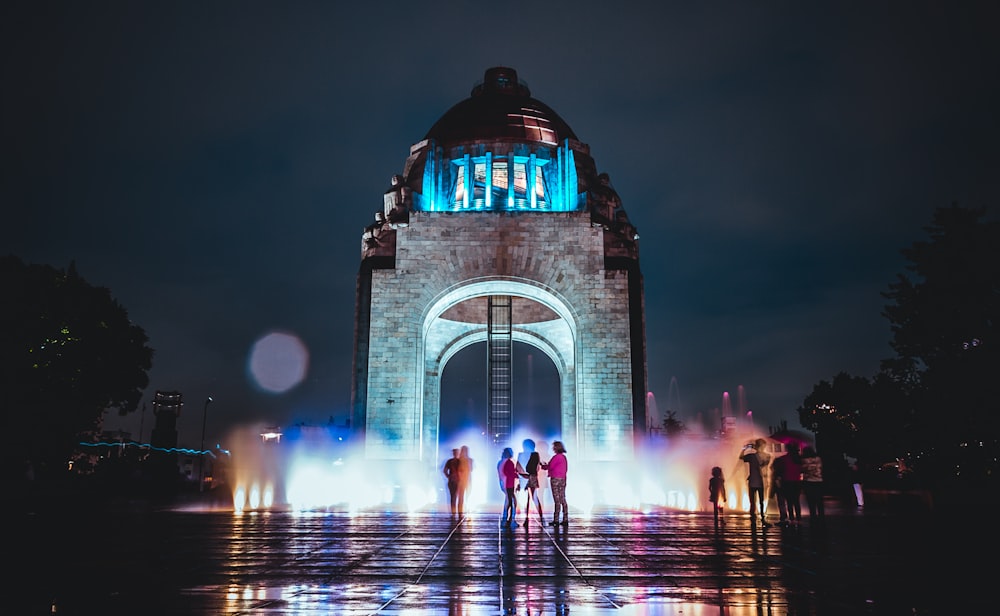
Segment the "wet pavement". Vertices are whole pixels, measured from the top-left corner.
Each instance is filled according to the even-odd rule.
[[[540,525],[537,518],[511,531],[498,527],[498,506],[454,518],[438,505],[412,514],[403,511],[234,513],[230,511],[66,508],[62,511],[19,513],[9,529],[2,614],[350,614],[548,615],[553,614],[698,615],[948,614],[991,613],[996,532],[989,518],[954,519],[927,511],[859,510],[831,503],[825,521],[806,519],[790,528],[753,526],[746,514],[730,512],[724,526],[715,529],[711,514],[660,509],[644,512],[604,508],[586,515],[575,511],[568,527]]]

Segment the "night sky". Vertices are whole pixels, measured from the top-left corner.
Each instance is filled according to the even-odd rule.
[[[208,416],[209,443],[236,425],[311,423],[346,420],[350,404],[355,284],[363,233],[414,143],[493,66],[508,66],[589,145],[600,172],[607,172],[640,236],[640,263],[645,282],[649,385],[659,415],[669,408],[687,423],[714,422],[729,391],[734,412],[750,408],[758,425],[799,424],[795,411],[817,382],[843,371],[869,378],[892,352],[882,293],[906,267],[899,250],[925,237],[934,209],[951,204],[997,208],[1000,191],[1000,41],[996,3],[851,2],[691,3],[640,9],[606,2],[454,3],[447,10],[416,2],[96,2],[8,2],[0,10],[2,139],[0,252],[65,269],[71,262],[90,284],[107,287],[148,335],[155,354],[146,403],[157,389],[182,391],[187,404],[179,423],[181,445],[198,446],[204,399],[214,397]],[[295,335],[310,355],[303,382],[282,393],[261,391],[247,375],[254,342],[272,332]],[[482,378],[447,379],[445,412],[464,414],[486,395]],[[514,384],[543,412],[553,369],[533,354],[533,371]],[[140,413],[105,424],[139,435]],[[152,418],[149,408],[142,437],[148,441]]]

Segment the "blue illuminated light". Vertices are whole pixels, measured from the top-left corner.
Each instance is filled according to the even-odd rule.
[[[192,455],[208,455],[216,459],[216,455],[210,450],[201,450],[185,448],[166,448],[153,446],[149,444],[144,444],[133,441],[121,442],[100,442],[96,443],[80,442],[79,445],[89,447],[135,447],[168,453],[178,453]],[[228,451],[220,448],[220,451],[228,454]]]
[[[485,151],[482,146],[472,146],[476,151],[470,152],[460,147],[451,157],[445,158],[443,150],[435,147],[428,148],[424,168],[423,193],[414,200],[415,209],[423,211],[473,212],[494,211],[540,211],[561,212],[578,210],[582,201],[577,191],[577,177],[574,155],[567,142],[553,151],[547,148],[531,149],[526,144],[518,144],[508,153]]]

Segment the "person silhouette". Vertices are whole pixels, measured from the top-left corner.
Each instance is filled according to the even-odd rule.
[[[526,480],[526,486],[525,490],[527,495],[525,507],[525,516],[524,523],[527,527],[529,517],[531,504],[534,503],[538,512],[540,523],[544,524],[543,506],[540,498],[538,494],[539,482],[538,474],[541,468],[541,463],[540,454],[536,451],[532,451],[525,466],[525,472],[521,475],[522,479]]]
[[[531,456],[531,452],[535,451],[535,441],[529,438],[525,438],[521,443],[521,450],[517,454],[517,471],[518,495],[524,494],[525,516],[528,514],[528,507],[531,503],[528,499],[528,476],[525,469],[528,465],[528,460]],[[518,508],[522,505],[519,501]]]
[[[788,443],[786,447],[787,453],[775,460],[772,466],[773,485],[777,501],[779,513],[779,526],[787,527],[793,522],[801,522],[802,467],[799,446],[795,443]]]
[[[709,480],[709,502],[713,504],[714,523],[717,528],[720,524],[725,524],[725,520],[722,516],[724,503],[726,503],[726,494],[725,481],[721,467],[716,466],[711,469],[711,476]]]
[[[803,482],[803,489],[805,494],[810,517],[819,520],[825,517],[822,459],[812,447],[807,446],[803,449],[801,458]]]
[[[554,454],[548,462],[541,465],[548,472],[554,503],[553,518],[549,525],[554,526],[561,524],[568,525],[568,506],[565,495],[567,480],[568,463],[565,447],[561,441],[554,441],[552,447]],[[562,517],[560,522],[560,513]]]
[[[460,489],[461,461],[459,448],[452,448],[452,457],[446,461],[442,470],[447,482],[447,488],[449,492],[450,510],[452,515],[458,514],[458,504]]]
[[[520,490],[527,498],[527,491],[528,477],[526,473],[526,466],[532,452],[536,451],[536,445],[533,439],[527,438],[522,441],[522,450],[517,454],[516,463],[519,476],[519,484]],[[530,504],[526,497],[525,505]]]
[[[762,438],[757,438],[754,443],[746,445],[740,455],[739,459],[747,464],[747,474],[751,522],[755,524],[758,508],[762,525],[765,529],[771,525],[766,521],[765,506],[765,485],[764,474],[768,459],[765,452],[767,442]]]
[[[471,478],[474,467],[473,461],[470,456],[470,451],[468,446],[462,444],[459,454],[459,464],[458,489],[457,506],[459,516],[464,515],[464,508],[465,500],[470,490],[471,484]]]
[[[503,449],[501,456],[497,466],[499,486],[505,497],[501,525],[507,528],[516,528],[518,525],[515,520],[517,509],[515,490],[518,485],[518,476],[516,464],[513,460],[514,453],[512,448],[508,447]]]

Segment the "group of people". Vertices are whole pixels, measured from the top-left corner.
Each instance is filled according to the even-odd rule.
[[[738,459],[747,464],[747,480],[751,520],[756,523],[758,511],[763,528],[771,526],[767,521],[765,510],[766,497],[765,488],[769,480],[778,508],[780,526],[787,526],[801,521],[801,497],[805,495],[810,516],[816,518],[824,518],[822,460],[813,448],[808,446],[801,451],[795,442],[786,445],[786,455],[773,459],[767,451],[767,440],[760,438],[744,447]],[[712,468],[709,484],[709,500],[713,506],[715,526],[724,524],[723,510],[727,499],[723,471],[717,466]]]
[[[518,502],[516,493],[524,489],[527,495],[525,510],[524,525],[528,524],[531,506],[535,504],[539,517],[539,521],[544,524],[543,500],[539,494],[542,485],[541,474],[545,473],[552,491],[554,507],[550,526],[568,525],[568,506],[565,495],[568,466],[565,445],[560,441],[554,441],[552,447],[553,456],[547,461],[542,461],[539,452],[535,450],[535,442],[531,439],[525,439],[522,444],[523,448],[515,463],[512,447],[504,448],[497,466],[499,486],[504,495],[504,501],[501,525],[506,528],[518,527],[516,520]]]
[[[526,496],[524,511],[524,524],[528,523],[532,505],[536,509],[540,522],[544,524],[544,500],[542,492],[547,484],[551,488],[554,507],[550,526],[568,525],[568,505],[566,501],[566,481],[568,466],[565,446],[560,440],[552,443],[552,457],[544,462],[532,439],[524,439],[522,450],[515,461],[513,449],[509,447],[503,449],[497,467],[499,487],[504,497],[501,525],[507,528],[517,527],[518,495],[522,490]],[[446,461],[442,470],[447,482],[452,515],[464,516],[464,504],[469,485],[472,469],[472,463],[467,445],[452,450],[452,457]]]
[[[802,521],[801,498],[805,495],[810,517],[824,518],[822,460],[813,448],[808,446],[801,451],[796,443],[786,444],[786,454],[774,459],[767,451],[767,440],[759,438],[740,451],[739,460],[747,465],[747,480],[751,520],[756,524],[758,516],[763,527],[770,527],[766,514],[766,487],[769,482],[778,507],[780,527]],[[551,488],[554,508],[549,526],[568,525],[568,505],[566,499],[566,484],[568,465],[565,446],[560,440],[552,443],[552,458],[543,462],[533,439],[525,439],[516,461],[512,447],[505,447],[497,464],[498,485],[504,496],[501,525],[506,528],[517,528],[518,499],[516,494],[523,490],[526,494],[524,524],[528,524],[532,504],[536,508],[540,522],[544,524],[544,510],[542,494],[544,473]],[[468,492],[473,465],[468,446],[452,449],[452,457],[446,461],[442,471],[447,481],[452,515],[464,515],[465,498]],[[727,497],[725,479],[721,467],[716,466],[711,469],[708,490],[716,527],[726,522],[723,515]]]

